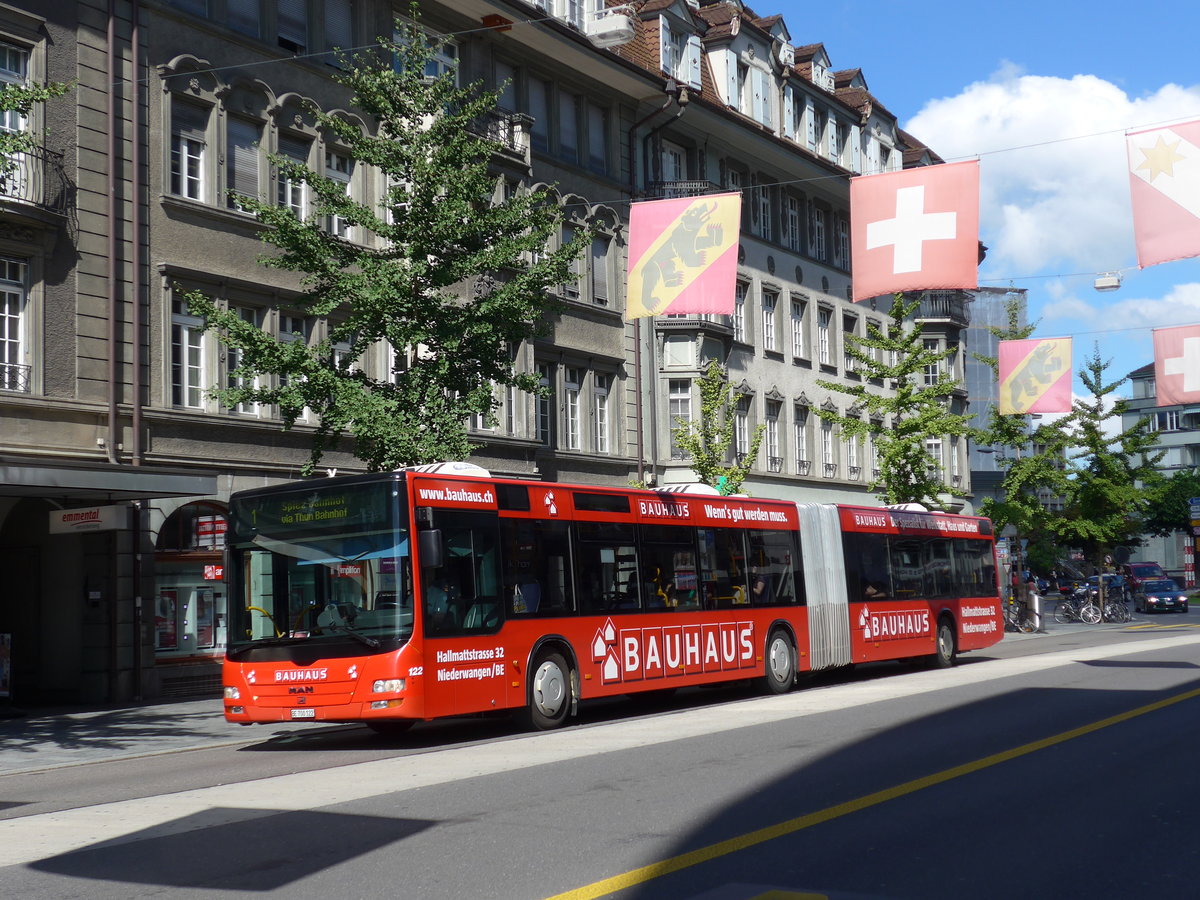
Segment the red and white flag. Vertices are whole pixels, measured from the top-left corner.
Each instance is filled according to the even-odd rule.
[[[1200,324],[1168,328],[1154,329],[1153,334],[1155,362],[1156,405],[1163,406],[1200,403]]]
[[[1139,267],[1144,268],[1156,264],[1200,255],[1200,120],[1127,134],[1130,174],[1132,214]]]
[[[920,167],[896,172],[852,178],[850,185],[853,301],[858,301],[883,294],[924,289],[974,289],[978,283],[979,163],[975,161]]]

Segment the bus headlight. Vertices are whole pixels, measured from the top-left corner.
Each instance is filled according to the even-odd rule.
[[[406,687],[406,682],[404,678],[398,679],[390,679],[378,680],[373,683],[372,688],[372,693],[389,693],[403,691]]]
[[[235,686],[224,686],[224,699],[229,700],[236,700],[240,699],[240,690]]]

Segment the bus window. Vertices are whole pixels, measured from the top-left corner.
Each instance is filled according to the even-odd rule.
[[[502,622],[500,558],[495,517],[474,513],[446,512],[439,515],[438,523],[443,537],[442,565],[423,567],[426,633],[433,635],[465,634],[496,631]]]
[[[951,540],[928,538],[923,543],[923,559],[924,581],[927,596],[931,598],[941,598],[953,595],[955,574],[952,567],[951,554]]]
[[[742,530],[736,529],[700,529],[702,598],[705,608],[725,609],[749,604],[748,574]]]
[[[501,541],[504,570],[504,595],[509,616],[521,617],[565,615],[574,611],[574,601],[569,562],[570,558],[569,529],[565,522],[512,519],[501,519]]]
[[[923,583],[923,565],[921,555],[921,542],[913,539],[889,538],[889,542],[893,583],[893,598],[901,600],[919,599],[925,595]]]
[[[696,562],[695,530],[690,527],[659,525],[643,525],[642,532],[643,595],[647,609],[696,609],[700,607]]]
[[[887,538],[881,534],[845,533],[843,540],[848,598],[852,601],[875,601],[888,599],[892,596],[889,570]]]
[[[795,539],[791,532],[769,530],[749,530],[746,535],[750,550],[750,601],[755,605],[790,605],[799,602],[796,573],[793,568],[799,561]]]
[[[579,610],[582,614],[594,614],[616,611],[637,611],[641,606],[641,590],[634,529],[632,525],[620,523],[596,523],[582,522],[576,524],[577,543],[575,549],[576,592]]]

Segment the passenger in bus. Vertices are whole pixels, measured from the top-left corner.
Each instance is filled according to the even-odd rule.
[[[425,609],[430,631],[446,631],[455,629],[458,624],[458,591],[446,574],[439,574],[425,589]]]
[[[751,573],[751,603],[756,604],[769,603],[771,594],[769,576],[755,567]]]

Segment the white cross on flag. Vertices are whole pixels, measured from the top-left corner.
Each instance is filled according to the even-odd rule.
[[[1155,375],[1156,405],[1163,406],[1200,403],[1200,324],[1185,326],[1155,329],[1153,333],[1155,360]]]
[[[902,171],[854,178],[850,184],[853,301],[896,292],[931,289],[972,289],[978,286],[979,163],[974,161],[919,167]]]

